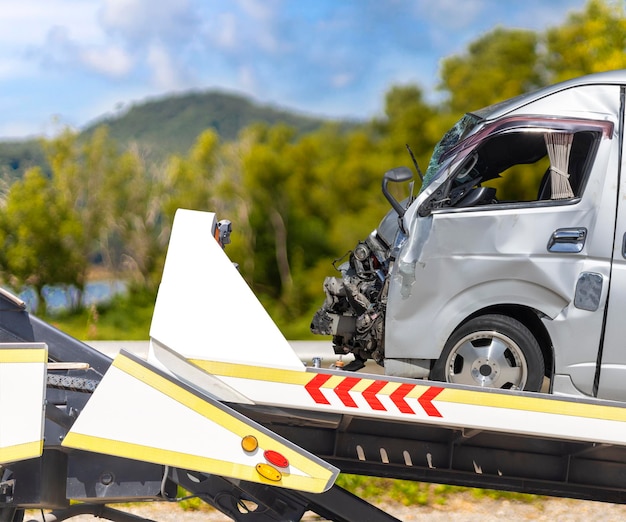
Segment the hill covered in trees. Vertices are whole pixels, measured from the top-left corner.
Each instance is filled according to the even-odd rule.
[[[241,130],[255,123],[264,123],[270,125],[282,123],[294,128],[300,134],[316,130],[328,120],[303,115],[287,110],[268,105],[261,105],[246,97],[231,93],[216,91],[189,92],[146,101],[131,105],[129,109],[120,114],[104,117],[92,123],[83,131],[83,135],[91,135],[96,128],[104,124],[108,127],[111,138],[121,143],[137,143],[141,149],[146,150],[162,158],[170,154],[183,154],[187,152],[200,133],[208,129],[213,129],[222,141],[233,141],[237,138]]]
[[[256,123],[271,125],[282,123],[292,127],[299,134],[310,133],[329,121],[324,119],[300,114],[286,109],[260,104],[247,97],[231,93],[215,91],[181,93],[133,103],[127,108],[112,115],[105,115],[89,123],[78,133],[81,141],[88,141],[98,127],[107,125],[111,139],[126,146],[133,145],[152,161],[162,161],[172,154],[186,154],[198,136],[207,129],[213,129],[223,142],[236,140],[242,129]],[[0,141],[0,172],[6,180],[18,179],[29,167],[38,166],[49,174],[50,170],[41,142],[36,139]],[[350,128],[355,122],[340,122],[341,127]]]

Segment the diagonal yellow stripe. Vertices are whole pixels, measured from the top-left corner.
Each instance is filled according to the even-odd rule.
[[[252,433],[257,437],[260,447],[267,448],[276,448],[280,445],[280,450],[295,467],[313,476],[315,475],[331,479],[332,473],[328,468],[318,463],[289,446],[282,444],[269,435],[254,428],[245,422],[218,407],[213,405],[201,397],[182,387],[145,366],[123,355],[118,355],[113,362],[113,366],[173,399],[204,417],[221,426],[242,438]],[[67,438],[62,445],[69,445]]]
[[[230,377],[267,382],[305,386],[319,374],[314,372],[303,372],[291,370],[269,368],[204,360],[194,359],[189,361],[203,370],[213,375],[226,377]],[[349,372],[344,375],[333,375],[319,388],[334,389],[347,377],[356,377]],[[362,392],[377,379],[365,378],[360,378],[359,382],[350,390],[356,392]],[[389,395],[403,383],[388,381],[385,387],[377,395]],[[416,388],[421,388],[421,393],[416,394],[418,398],[429,386],[416,385]]]
[[[196,359],[191,359],[190,362],[207,372],[214,375],[272,382],[303,385],[307,384],[315,374],[300,371],[270,368],[222,362],[218,362]]]
[[[327,478],[309,477],[284,473],[280,482],[267,480],[256,471],[255,467],[189,454],[147,446],[70,432],[64,441],[64,445],[78,449],[111,455],[192,470],[257,482],[317,493],[325,491],[329,486]]]
[[[38,457],[42,455],[43,447],[43,440],[41,440],[4,447],[0,447],[0,463],[7,463]]]

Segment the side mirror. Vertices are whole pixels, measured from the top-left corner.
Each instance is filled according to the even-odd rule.
[[[395,183],[409,181],[413,179],[413,172],[407,167],[397,167],[386,172],[383,177],[382,186],[382,190],[384,195],[401,219],[406,211],[401,205],[390,193],[388,189],[388,183],[393,182]]]

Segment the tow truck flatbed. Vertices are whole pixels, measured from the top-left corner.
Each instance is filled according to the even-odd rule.
[[[26,508],[52,509],[48,520],[63,520],[85,511],[120,522],[129,516],[107,506],[119,501],[174,501],[179,485],[236,520],[299,520],[307,510],[334,521],[396,520],[377,508],[333,484],[338,472],[497,489],[626,504],[626,408],[622,403],[515,391],[494,390],[304,366],[267,316],[224,253],[210,237],[215,217],[209,213],[178,211],[152,326],[150,351],[147,361],[122,350],[113,360],[30,315],[16,298],[4,292],[0,297],[0,404],[4,415],[0,427],[0,522],[19,522]],[[241,314],[254,318],[253,327],[241,331]],[[81,502],[80,509],[70,505],[70,499]]]

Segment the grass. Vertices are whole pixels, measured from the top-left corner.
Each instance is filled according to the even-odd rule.
[[[345,474],[340,474],[336,482],[337,485],[364,499],[373,504],[380,504],[386,502],[396,502],[405,506],[428,507],[445,505],[450,499],[459,494],[466,494],[477,500],[489,499],[500,500],[506,500],[527,503],[540,502],[544,497],[535,495],[478,488],[471,488],[441,484],[433,484],[421,482]],[[183,498],[177,505],[184,511],[197,511],[209,510],[213,509],[197,497],[190,497],[188,492],[179,487],[178,498]]]
[[[448,500],[455,495],[462,493],[469,494],[474,498],[478,500],[489,498],[497,500],[502,499],[531,503],[541,501],[543,497],[536,495],[477,488],[471,488],[441,484],[435,484],[420,482],[345,474],[341,474],[337,480],[337,484],[352,493],[373,503],[379,503],[387,501],[394,501],[406,506],[426,506],[445,505]]]
[[[76,312],[64,312],[41,317],[57,328],[78,339],[83,340],[147,340],[149,336],[149,330],[154,308],[155,294],[146,290],[136,290],[132,289],[125,295],[117,295],[108,303],[90,307]]]

